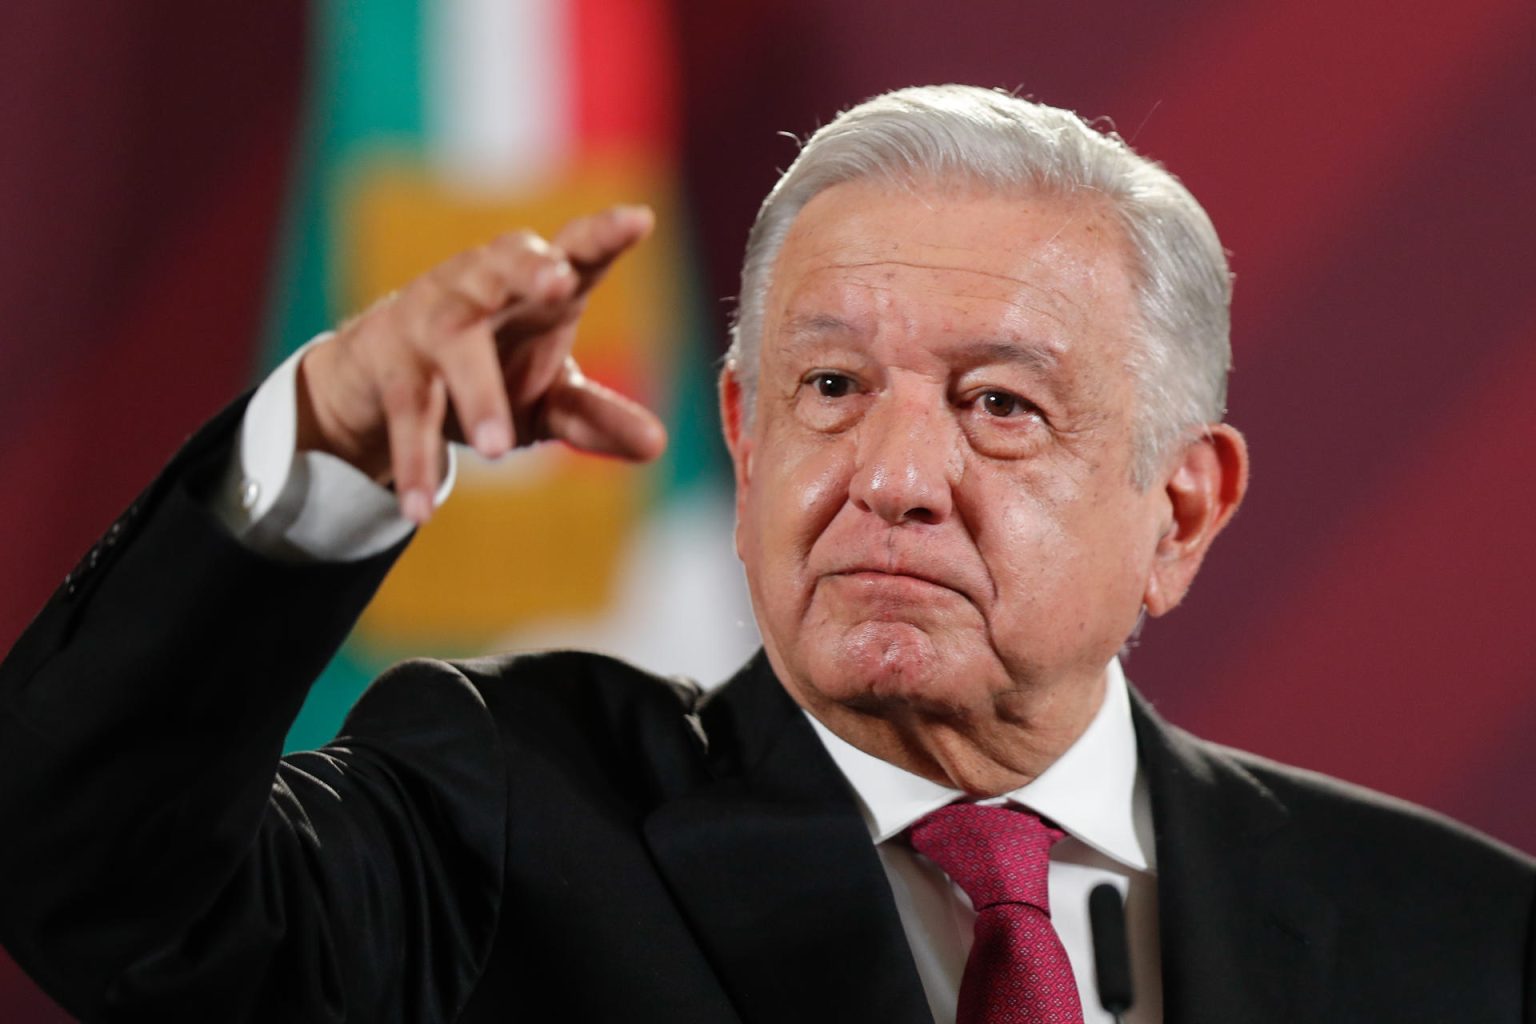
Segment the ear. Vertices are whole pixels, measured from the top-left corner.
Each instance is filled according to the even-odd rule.
[[[1189,443],[1168,468],[1163,485],[1168,517],[1155,549],[1154,559],[1143,600],[1150,615],[1158,617],[1178,605],[1189,589],[1212,542],[1236,511],[1247,489],[1249,458],[1246,443],[1239,432],[1224,423],[1209,426],[1201,437]]]
[[[738,530],[746,494],[751,477],[753,442],[750,431],[745,427],[745,396],[733,363],[727,363],[722,369],[719,380],[719,408],[725,442],[732,459],[735,483]]]

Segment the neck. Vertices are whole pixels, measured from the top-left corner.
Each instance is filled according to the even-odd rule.
[[[990,706],[974,711],[941,715],[885,705],[874,711],[831,701],[791,684],[786,687],[796,702],[840,738],[867,753],[938,784],[978,797],[998,796],[1016,790],[1037,778],[1083,734],[1103,703],[1106,684],[1102,670],[1096,676],[1043,689],[1020,689],[995,696]]]

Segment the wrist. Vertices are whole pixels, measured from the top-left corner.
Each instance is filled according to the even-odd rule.
[[[296,375],[295,448],[298,452],[311,451],[329,454],[346,462],[380,485],[389,486],[392,482],[392,470],[386,429],[381,417],[373,426],[352,424],[360,417],[344,415],[330,397],[343,388],[338,371],[336,355],[337,337],[333,336],[312,347],[299,362]]]

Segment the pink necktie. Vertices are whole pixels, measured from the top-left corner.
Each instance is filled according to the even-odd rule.
[[[977,912],[973,947],[966,965],[959,994],[957,1024],[1083,1024],[1083,1015],[1075,979],[1065,950],[1050,921],[1047,877],[1049,848],[1065,834],[1026,811],[1000,806],[953,804],[927,814],[909,832],[912,847],[938,865],[969,896]]]

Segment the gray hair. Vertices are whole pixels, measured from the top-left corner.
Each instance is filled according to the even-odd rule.
[[[1138,260],[1133,270],[1141,316],[1139,343],[1127,357],[1142,396],[1132,473],[1138,486],[1148,486],[1166,454],[1192,429],[1222,419],[1230,360],[1229,325],[1231,278],[1223,249],[1208,216],[1187,189],[1159,164],[1136,153],[1115,134],[1096,131],[1073,112],[975,86],[943,85],[907,88],[883,94],[847,110],[812,135],[761,205],[746,246],[738,305],[726,362],[742,385],[746,420],[754,416],[764,308],[775,262],[796,215],[821,191],[840,183],[873,177],[913,185],[929,180],[970,182],[998,192],[1096,192],[1109,201]]]

